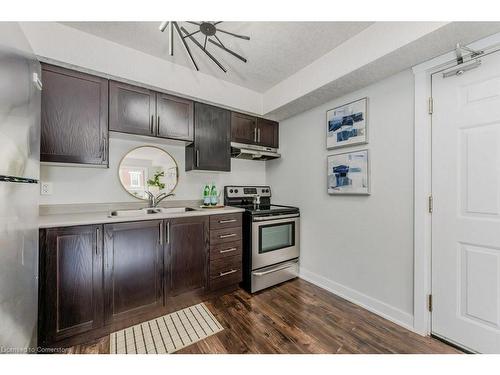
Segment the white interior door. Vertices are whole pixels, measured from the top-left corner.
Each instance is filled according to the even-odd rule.
[[[466,348],[483,353],[500,353],[500,52],[481,57],[482,65],[461,75],[444,78],[440,72],[434,75],[432,84],[434,103],[432,131],[432,187],[434,201],[432,219],[432,290],[433,298],[432,329],[433,333]]]

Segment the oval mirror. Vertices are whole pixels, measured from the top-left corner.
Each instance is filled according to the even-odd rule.
[[[128,193],[137,198],[146,200],[148,199],[147,190],[156,196],[161,193],[171,193],[175,188],[178,181],[178,167],[174,158],[168,153],[162,149],[152,146],[143,146],[134,149],[127,153],[120,162],[119,169],[119,178],[122,185]]]

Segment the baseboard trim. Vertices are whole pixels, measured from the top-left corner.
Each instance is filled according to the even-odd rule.
[[[300,268],[299,277],[315,285],[341,297],[378,315],[413,332],[415,332],[413,325],[413,316],[386,303],[361,293],[355,290],[333,281],[301,267]]]

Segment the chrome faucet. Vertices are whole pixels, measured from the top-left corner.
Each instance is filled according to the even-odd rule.
[[[160,202],[166,198],[171,196],[175,196],[175,194],[173,193],[162,193],[156,196],[152,193],[148,191],[145,191],[148,197],[148,208],[156,208]]]

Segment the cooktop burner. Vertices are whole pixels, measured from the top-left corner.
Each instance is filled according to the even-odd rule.
[[[233,205],[231,206],[236,206],[244,209],[248,212],[255,215],[258,214],[263,214],[286,213],[294,213],[299,211],[299,209],[295,207],[268,204],[252,205],[254,204],[248,205]]]
[[[226,205],[244,208],[248,214],[255,216],[259,215],[264,216],[270,215],[291,214],[300,212],[298,208],[288,206],[271,204],[271,188],[268,186],[225,186],[224,191],[224,201]]]

